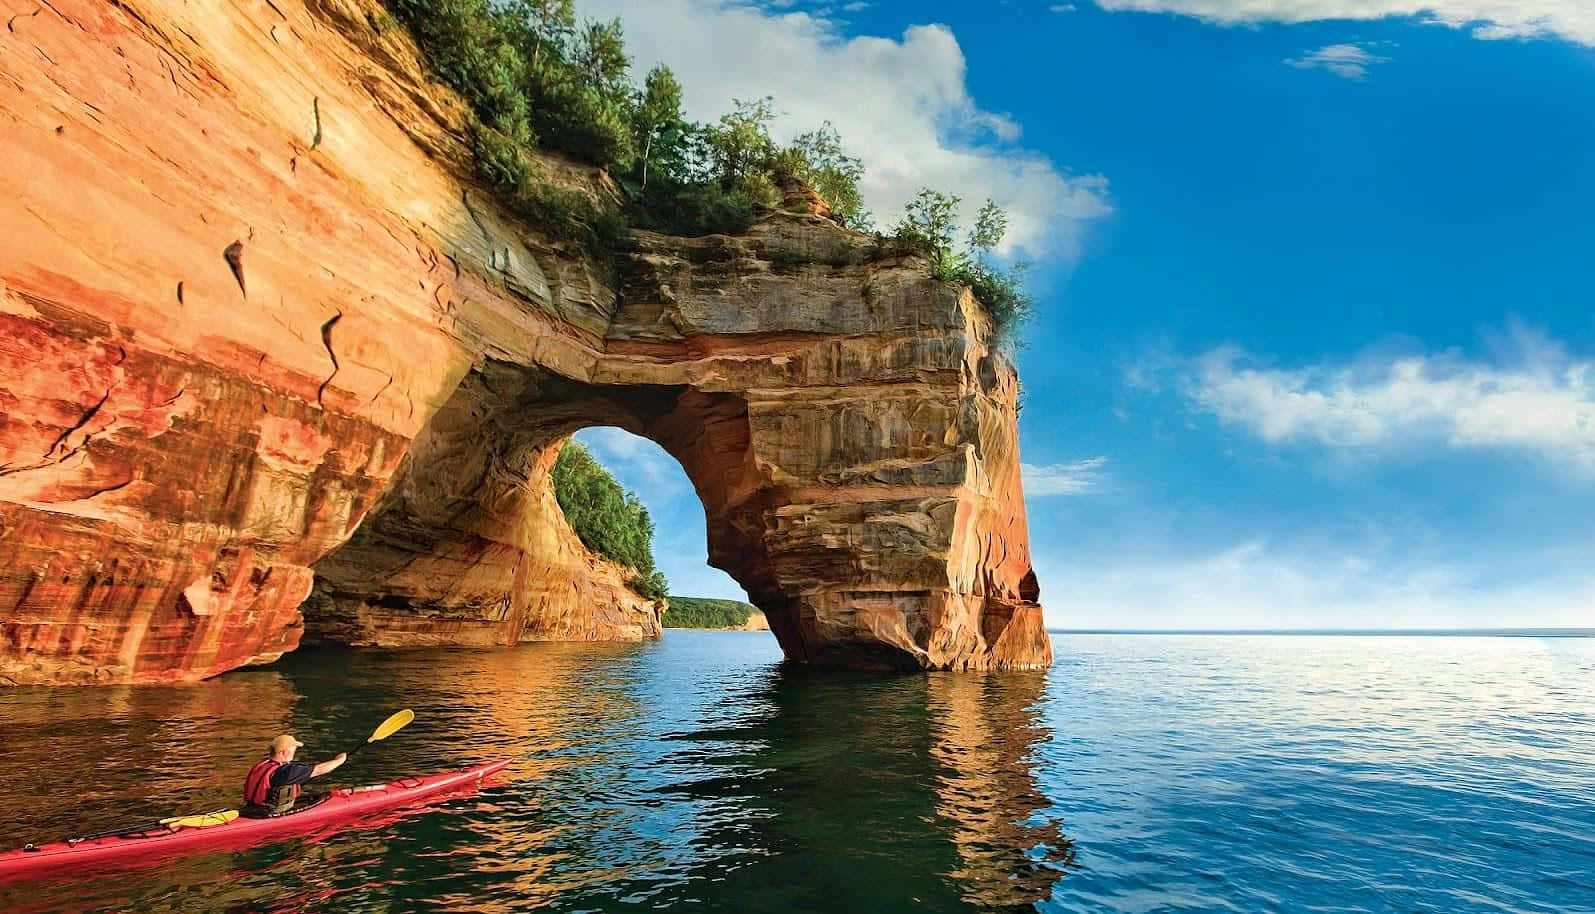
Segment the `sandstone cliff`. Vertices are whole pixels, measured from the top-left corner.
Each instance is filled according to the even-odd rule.
[[[682,239],[643,233],[613,264],[544,237],[508,215],[472,177],[460,102],[427,80],[411,43],[369,0],[60,0],[11,3],[0,40],[0,112],[6,124],[0,240],[0,682],[151,681],[200,678],[291,651],[303,635],[357,643],[513,643],[521,639],[642,638],[659,633],[659,611],[581,549],[554,505],[546,474],[560,443],[585,425],[615,425],[657,441],[681,462],[706,506],[710,559],[744,585],[792,660],[905,669],[1037,666],[1050,660],[1029,559],[1016,438],[1014,372],[988,345],[988,317],[966,292],[928,279],[923,262],[889,254],[813,212],[773,213],[743,236]],[[604,196],[604,176],[550,159],[562,183]]]

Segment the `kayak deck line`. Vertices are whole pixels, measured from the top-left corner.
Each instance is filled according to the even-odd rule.
[[[505,769],[513,760],[502,759],[472,768],[422,777],[405,777],[381,784],[336,788],[311,805],[280,816],[261,818],[238,818],[208,826],[171,829],[164,825],[125,834],[64,840],[0,853],[0,882],[20,875],[47,876],[54,871],[93,865],[138,866],[183,854],[228,850],[316,831],[319,826],[344,823],[383,811],[399,809],[477,788],[485,779]]]

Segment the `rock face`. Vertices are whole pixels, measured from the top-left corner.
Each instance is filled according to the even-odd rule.
[[[920,669],[1035,667],[1050,661],[1030,562],[1017,456],[1014,370],[987,346],[989,319],[965,291],[928,279],[924,262],[885,251],[814,212],[774,212],[742,236],[683,239],[643,233],[611,264],[516,221],[472,177],[462,104],[427,80],[412,45],[371,0],[60,0],[11,15],[0,43],[0,113],[6,125],[0,221],[0,682],[192,680],[278,656],[309,637],[362,644],[508,644],[523,640],[644,638],[659,634],[659,608],[627,590],[623,570],[588,556],[561,517],[547,481],[559,445],[580,427],[611,424],[655,440],[682,463],[706,507],[710,562],[732,574],[762,609],[789,659],[820,665]],[[544,164],[564,186],[608,194],[604,176],[554,159]]]

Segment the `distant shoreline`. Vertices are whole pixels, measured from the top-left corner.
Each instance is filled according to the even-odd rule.
[[[763,612],[751,604],[732,600],[668,595],[666,608],[661,618],[661,628],[683,630],[769,630],[768,621]]]
[[[1595,628],[1445,629],[1079,629],[1047,628],[1048,634],[1075,635],[1214,635],[1283,636],[1402,637],[1514,637],[1537,638],[1595,638]]]

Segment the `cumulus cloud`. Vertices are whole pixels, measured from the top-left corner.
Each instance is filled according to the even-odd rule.
[[[1067,496],[1086,494],[1098,490],[1104,479],[1103,469],[1108,462],[1106,457],[1101,456],[1072,462],[1046,465],[1021,464],[1024,492],[1027,497]]]
[[[829,120],[837,126],[849,151],[863,159],[867,170],[860,191],[881,221],[892,221],[921,185],[962,196],[966,226],[983,199],[990,197],[1010,212],[1009,245],[1036,256],[1077,254],[1084,226],[1110,212],[1107,180],[1099,175],[1071,175],[1040,154],[1017,145],[1021,129],[1009,116],[980,107],[968,92],[964,53],[952,32],[943,25],[915,25],[898,37],[844,36],[835,22],[806,12],[763,9],[731,0],[654,0],[643,5],[625,0],[580,0],[583,14],[600,17],[622,16],[636,71],[662,62],[673,68],[683,85],[688,117],[712,121],[731,107],[732,100],[773,96],[784,115],[774,130],[782,140]]]
[[[1389,58],[1375,55],[1357,44],[1332,44],[1304,54],[1300,57],[1283,60],[1286,65],[1302,69],[1320,68],[1342,77],[1356,81],[1364,80],[1371,65],[1388,62]]]
[[[650,506],[658,506],[679,496],[695,495],[679,464],[656,443],[614,427],[594,427],[581,430],[574,437],[627,488],[633,490]]]
[[[1448,27],[1469,29],[1473,37],[1486,40],[1557,37],[1584,45],[1595,46],[1595,4],[1587,0],[1095,0],[1104,10],[1176,13],[1226,25],[1266,22],[1297,23],[1327,20],[1372,20],[1393,17],[1412,17]]]
[[[1338,448],[1372,449],[1435,440],[1457,449],[1515,449],[1595,471],[1595,362],[1575,360],[1555,345],[1531,341],[1511,365],[1486,364],[1446,355],[1421,355],[1292,369],[1250,367],[1244,353],[1232,348],[1217,349],[1200,358],[1182,388],[1192,403],[1227,424],[1244,428],[1270,443],[1311,442]]]
[[[1496,586],[1464,565],[1394,562],[1390,555],[1328,550],[1296,551],[1254,538],[1190,557],[1098,563],[1077,567],[1048,565],[1046,557],[1037,557],[1049,625],[1097,628],[1402,628],[1488,627],[1506,624],[1522,627],[1587,627],[1595,604],[1595,576],[1563,572],[1530,582]]]

